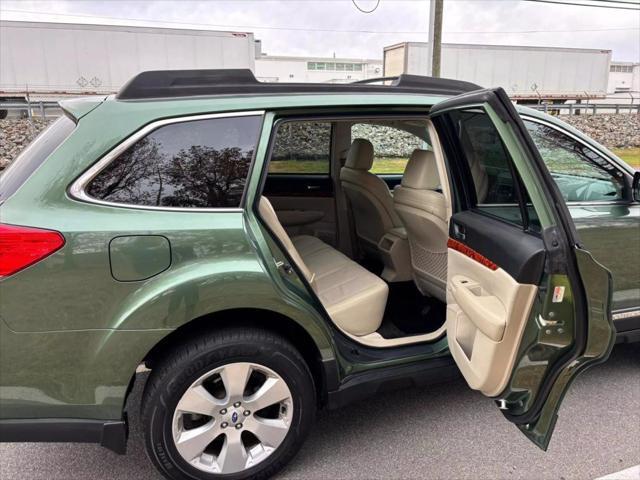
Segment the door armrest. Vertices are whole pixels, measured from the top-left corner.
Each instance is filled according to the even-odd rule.
[[[499,299],[485,291],[478,283],[466,277],[460,275],[451,278],[451,293],[455,301],[463,312],[485,336],[496,342],[501,341],[503,337],[506,326],[507,313],[505,307]]]

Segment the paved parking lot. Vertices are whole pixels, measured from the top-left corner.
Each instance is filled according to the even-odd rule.
[[[388,393],[337,411],[320,413],[315,429],[295,461],[280,475],[280,479],[441,479],[591,479],[622,470],[640,463],[640,344],[617,346],[608,362],[587,372],[577,380],[562,407],[556,431],[548,452],[544,453],[528,442],[516,428],[506,422],[491,401],[472,391],[461,381],[425,388]],[[145,455],[136,418],[134,414],[128,455],[119,456],[97,446],[66,444],[7,444],[0,446],[0,478],[4,480],[25,479],[129,479],[142,480],[158,478]],[[134,395],[139,395],[141,385],[136,385]]]

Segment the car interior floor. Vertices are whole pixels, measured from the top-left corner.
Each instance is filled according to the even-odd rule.
[[[365,268],[369,271],[377,276],[381,276],[384,269],[384,265],[382,261],[373,257],[374,256],[364,255],[364,256],[356,260],[361,266]]]
[[[389,283],[389,295],[382,323],[377,332],[386,339],[391,339],[423,334],[435,331],[444,324],[446,313],[446,307],[445,303],[433,297],[423,295],[416,287],[413,281]]]

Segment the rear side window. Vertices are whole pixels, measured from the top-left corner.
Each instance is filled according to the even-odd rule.
[[[370,172],[379,175],[403,175],[409,158],[415,149],[430,149],[427,127],[424,121],[410,121],[398,122],[404,129],[370,123],[358,123],[351,126],[351,141],[358,138],[370,140],[374,148],[374,160]]]
[[[454,111],[449,114],[453,123],[461,148],[468,163],[475,192],[476,202],[475,208],[481,211],[518,225],[524,225],[519,196],[519,184],[511,158],[494,124],[484,110],[477,109]]]
[[[85,192],[93,198],[109,202],[140,206],[193,208],[232,208],[240,205],[250,165],[258,139],[262,116],[243,116],[206,119],[175,123],[158,128],[139,140],[103,169],[90,183]]]
[[[45,160],[71,133],[75,128],[76,125],[73,120],[63,115],[37,137],[33,142],[29,144],[4,172],[0,178],[0,203],[2,203],[16,192],[27,179]]]
[[[278,126],[269,167],[269,174],[315,174],[328,175],[330,171],[330,157],[332,124],[328,122],[294,121],[282,123]]]

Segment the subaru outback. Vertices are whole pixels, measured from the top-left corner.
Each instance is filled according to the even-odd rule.
[[[269,478],[292,458],[308,434],[318,408],[336,408],[384,390],[443,381],[461,374],[470,387],[495,400],[504,417],[537,445],[546,450],[566,391],[578,372],[607,358],[616,339],[612,311],[628,322],[638,311],[637,267],[588,250],[594,239],[581,240],[599,217],[626,224],[626,233],[637,231],[638,178],[597,143],[545,115],[515,108],[502,89],[484,89],[466,82],[404,75],[382,83],[326,84],[270,84],[258,82],[249,70],[149,71],[136,76],[114,96],[63,101],[64,115],[22,153],[3,175],[0,190],[0,440],[94,442],[124,454],[128,434],[126,402],[137,372],[148,371],[140,409],[149,458],[168,479]],[[622,270],[615,292],[610,271]]]

